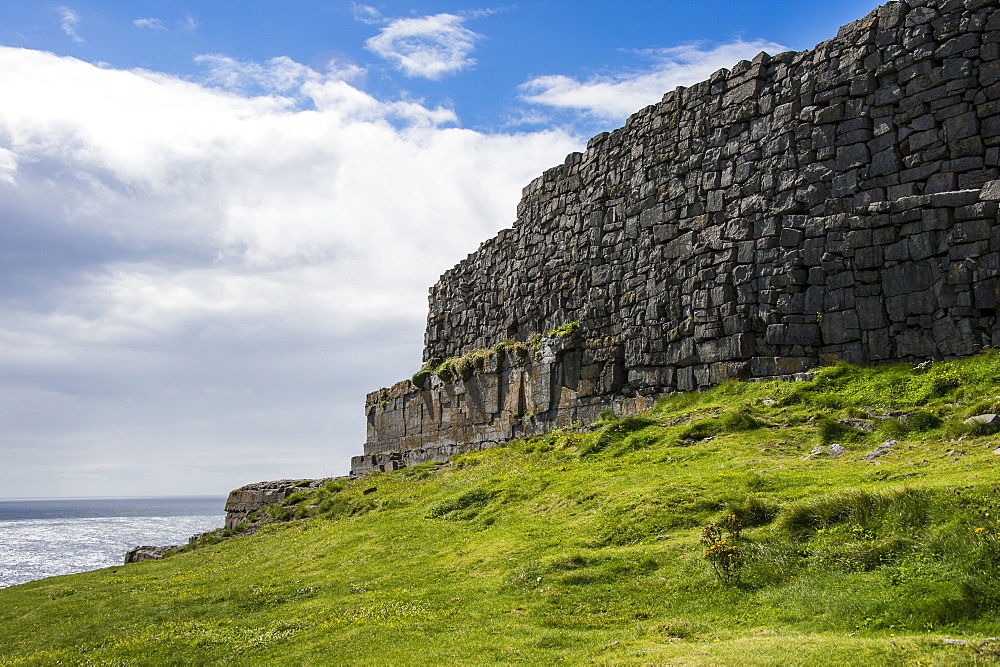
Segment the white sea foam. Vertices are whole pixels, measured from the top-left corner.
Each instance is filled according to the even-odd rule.
[[[193,516],[74,518],[35,519],[6,521],[0,521],[0,588],[48,577],[68,574],[123,564],[124,553],[133,546],[185,544],[190,536],[223,526],[224,520],[222,514]]]

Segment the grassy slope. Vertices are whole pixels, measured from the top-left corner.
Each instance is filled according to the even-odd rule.
[[[590,433],[561,433],[459,457],[445,467],[423,466],[298,494],[271,513],[300,519],[267,527],[255,535],[209,545],[157,561],[45,580],[0,590],[0,663],[344,663],[363,664],[529,662],[817,663],[988,663],[1000,658],[1000,645],[980,641],[1000,634],[1000,470],[1000,435],[969,431],[961,421],[971,414],[1000,411],[1000,354],[988,353],[973,360],[935,365],[929,369],[830,367],[809,383],[728,384],[708,394],[674,396],[644,418],[600,421]],[[715,558],[706,558],[702,530],[708,523],[720,526]],[[836,442],[848,448],[842,457],[807,456],[815,445]],[[858,460],[889,437],[900,442],[875,462]],[[862,418],[880,425],[868,434],[835,419]],[[916,417],[874,419],[898,411],[917,411]],[[945,637],[970,640],[965,646],[944,643]]]

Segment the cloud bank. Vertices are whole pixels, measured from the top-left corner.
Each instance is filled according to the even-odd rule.
[[[256,479],[345,473],[349,455],[358,453],[364,439],[363,394],[405,376],[419,365],[427,287],[458,259],[512,220],[522,185],[577,147],[577,140],[559,131],[490,135],[448,126],[456,121],[453,111],[404,102],[378,100],[352,85],[352,68],[321,74],[284,57],[258,64],[205,55],[206,81],[198,83],[154,72],[114,70],[38,51],[0,47],[0,246],[0,482],[7,495],[130,495],[219,492]]]
[[[764,40],[745,41],[739,39],[732,42],[711,46],[700,43],[688,43],[680,46],[646,51],[645,55],[654,60],[652,68],[592,77],[582,80],[562,75],[550,75],[533,78],[520,86],[522,99],[533,104],[576,111],[600,118],[619,119],[660,100],[664,93],[678,86],[686,86],[704,80],[720,68],[729,67],[742,59],[750,59],[763,50],[773,54],[788,50],[779,44]]]

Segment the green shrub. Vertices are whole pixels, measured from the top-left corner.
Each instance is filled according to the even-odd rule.
[[[889,439],[897,439],[905,437],[908,433],[908,429],[900,420],[893,418],[887,418],[879,421],[877,427],[877,431],[882,438]]]
[[[455,359],[448,359],[441,363],[434,371],[441,381],[447,384],[452,382],[458,378],[458,374],[455,370]]]
[[[607,452],[610,457],[619,457],[635,451],[646,449],[654,446],[660,443],[663,437],[662,433],[652,432],[645,430],[631,433],[618,442],[608,447]]]
[[[505,353],[514,355],[522,358],[527,357],[530,351],[528,346],[526,344],[508,339],[495,345],[492,349],[495,353]]]
[[[590,558],[580,553],[564,554],[554,557],[549,564],[549,568],[553,570],[574,570],[586,567],[591,564]]]
[[[963,382],[962,374],[952,365],[944,366],[933,367],[932,371],[928,374],[931,392],[934,396],[941,397],[945,396],[953,390],[961,386]]]
[[[919,409],[900,418],[889,418],[880,420],[877,431],[885,438],[893,439],[904,437],[909,434],[923,432],[937,428],[943,424],[943,420],[933,413]]]
[[[962,409],[960,414],[966,418],[982,414],[1000,414],[1000,399],[994,398],[986,400],[978,400]]]
[[[725,525],[711,524],[703,528],[700,543],[707,548],[703,555],[715,574],[724,585],[730,585],[739,583],[742,577],[742,572],[746,559],[746,553],[739,534],[740,526],[738,520],[731,518]]]
[[[350,480],[343,478],[335,479],[328,482],[321,487],[321,490],[330,493],[335,493],[343,490],[350,484]]]
[[[965,436],[974,437],[979,437],[991,435],[1000,431],[1000,425],[993,425],[981,422],[966,423],[965,419],[960,418],[951,421],[946,425],[944,435],[947,438],[957,438]]]

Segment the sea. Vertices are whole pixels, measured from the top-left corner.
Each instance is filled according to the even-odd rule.
[[[178,496],[174,497],[121,497],[0,500],[0,589],[48,577],[122,565],[125,553],[134,546],[144,545],[157,546],[186,544],[191,536],[224,526],[226,496]]]

